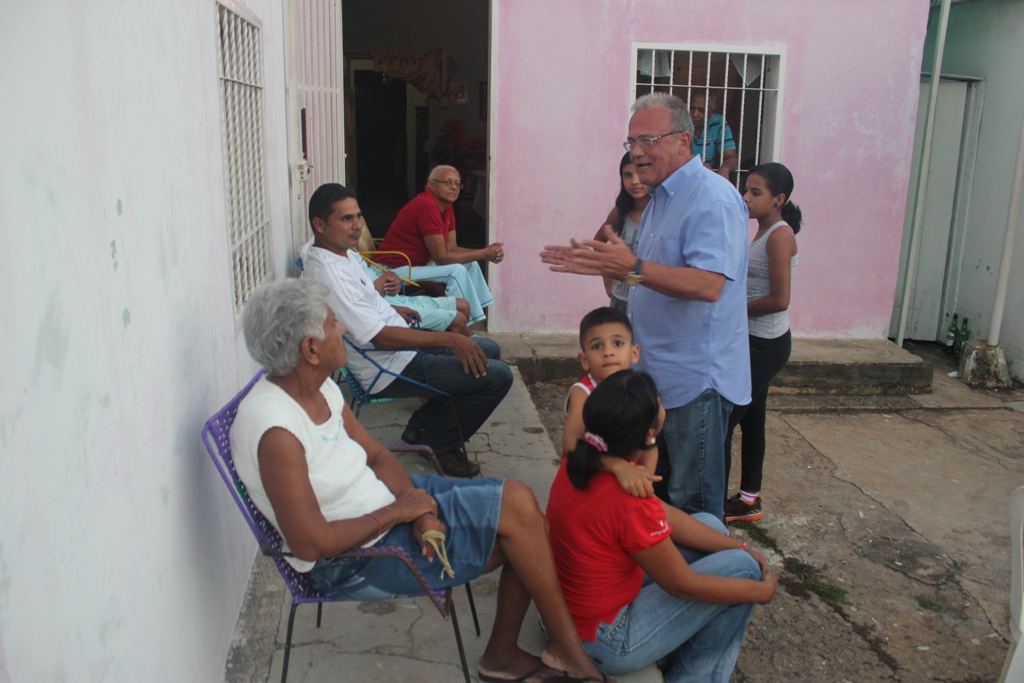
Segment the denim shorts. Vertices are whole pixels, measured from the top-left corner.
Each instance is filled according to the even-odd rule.
[[[375,546],[400,546],[405,548],[431,587],[435,589],[459,585],[483,575],[493,553],[500,513],[504,480],[491,478],[475,480],[452,480],[434,476],[413,475],[412,480],[415,487],[423,489],[437,501],[439,519],[447,528],[444,546],[456,577],[441,576],[442,565],[436,557],[431,564],[423,555],[409,523],[400,524],[387,532]],[[318,560],[309,573],[309,578],[314,587],[323,594],[337,600],[355,601],[382,600],[422,593],[422,587],[402,561],[391,557],[335,557]]]

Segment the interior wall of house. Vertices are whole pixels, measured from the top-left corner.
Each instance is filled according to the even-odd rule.
[[[972,196],[968,215],[957,307],[959,316],[968,316],[974,339],[986,339],[989,330],[1008,214],[1013,176],[1024,105],[1024,91],[1020,86],[1024,70],[1024,43],[1020,38],[1020,28],[1024,23],[1024,4],[1003,0],[990,0],[985,2],[954,5],[951,10],[941,72],[985,78],[986,84]],[[1015,238],[1015,249],[1000,337],[1012,374],[1024,379],[1024,316],[1019,315],[1024,307],[1024,231],[1018,223]],[[936,29],[932,25],[925,51],[927,69],[933,54]]]
[[[200,427],[256,370],[236,329],[226,227],[217,50],[218,22],[215,2],[75,3],[23,3],[5,8],[0,43],[0,226],[0,351],[6,359],[0,377],[0,681],[115,680],[220,681],[256,546],[201,444]],[[275,272],[283,274],[289,259],[282,8],[275,0],[245,0],[245,5],[262,19],[269,198]]]
[[[887,332],[894,294],[929,0],[844,2],[840,0],[767,0],[758,3],[724,4],[715,0],[631,2],[627,0],[590,1],[494,0],[492,41],[497,73],[490,90],[494,115],[492,239],[506,242],[506,259],[490,271],[495,300],[489,330],[570,332],[587,310],[607,302],[600,279],[551,273],[536,257],[544,245],[593,236],[612,206],[618,185],[617,170],[630,114],[631,57],[634,42],[659,42],[755,52],[759,46],[785,49],[782,106],[778,118],[779,158],[795,175],[793,199],[804,210],[804,229],[799,236],[800,263],[793,286],[791,320],[795,334],[802,336],[880,338]]]
[[[451,117],[459,118],[466,126],[466,138],[480,137],[486,141],[487,121],[480,118],[480,84],[488,79],[488,0],[453,0],[439,4],[424,3],[419,0],[378,0],[370,2],[343,0],[343,48],[346,54],[367,54],[372,50],[422,51],[443,48],[458,66],[451,81],[468,84],[469,102],[465,105],[451,104],[443,109],[435,97],[428,100],[430,144],[435,140],[443,124]]]

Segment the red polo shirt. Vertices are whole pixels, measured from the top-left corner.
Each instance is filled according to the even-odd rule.
[[[575,490],[568,478],[564,459],[552,484],[546,513],[550,526],[550,539],[561,588],[581,640],[594,641],[599,623],[612,623],[620,609],[634,600],[642,587],[644,572],[631,555],[651,548],[670,536],[670,529],[659,498],[636,498],[623,491],[614,475],[604,472],[592,475],[585,491]]]
[[[408,255],[413,266],[424,266],[432,259],[423,239],[425,235],[441,235],[446,241],[448,233],[456,229],[453,205],[447,206],[443,214],[439,209],[436,198],[432,192],[425,190],[410,201],[400,210],[379,247],[383,251],[400,251]],[[393,267],[406,265],[406,261],[399,256],[381,255],[377,260],[386,265]]]

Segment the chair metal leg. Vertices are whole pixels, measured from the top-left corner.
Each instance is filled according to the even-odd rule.
[[[317,613],[316,628],[320,628],[321,624],[321,620],[323,604],[321,601],[317,605]]]
[[[467,592],[468,600],[477,636],[479,637],[481,633],[479,622],[469,581],[465,585]]]
[[[446,602],[453,626],[462,667],[466,683],[471,683],[467,662],[461,636],[461,632],[458,623],[457,615],[451,595],[450,587],[446,592]]]
[[[467,444],[461,426],[461,424],[457,410],[454,396],[452,396],[450,403],[452,409],[456,427],[460,442],[460,450],[467,461],[469,460]],[[482,469],[479,476],[483,477]]]
[[[283,659],[281,683],[286,683],[287,674],[289,662],[294,619],[298,603],[293,603],[291,607],[288,623],[286,639],[286,646]]]

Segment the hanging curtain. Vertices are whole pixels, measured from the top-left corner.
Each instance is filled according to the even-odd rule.
[[[450,98],[450,82],[457,66],[442,48],[421,52],[387,51],[370,51],[374,70],[382,72],[388,77],[404,80],[428,97],[432,96],[438,99],[442,106],[448,106]]]

